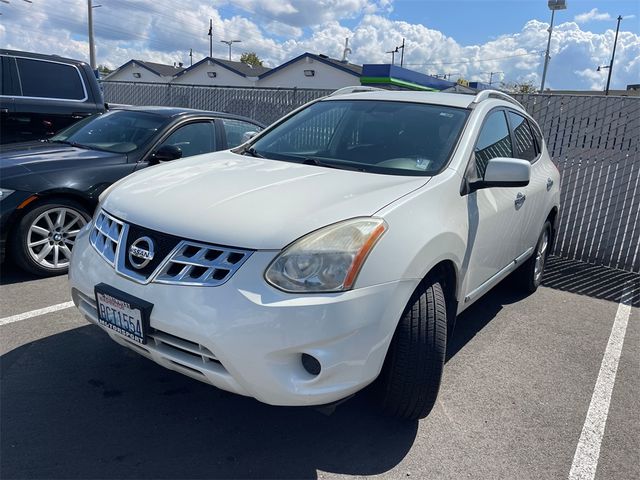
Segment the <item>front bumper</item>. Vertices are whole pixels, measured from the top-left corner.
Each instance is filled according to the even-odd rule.
[[[14,191],[14,192],[0,201],[0,262],[4,261],[5,253],[9,234],[12,230],[14,222],[19,216],[22,211],[16,208],[27,199],[34,194],[21,191]]]
[[[150,319],[151,332],[148,343],[142,347],[108,329],[104,329],[115,341],[136,351],[163,366],[231,392],[252,397],[271,405],[320,405],[342,399],[365,387],[378,376],[399,318],[418,281],[397,281],[336,294],[287,294],[269,286],[263,278],[263,273],[276,253],[272,251],[256,251],[226,284],[215,287],[178,286],[152,283],[144,286],[121,276],[95,252],[88,240],[88,229],[84,229],[76,240],[69,276],[74,303],[91,323],[96,323],[94,285],[104,283],[154,304]],[[314,377],[304,369],[301,362],[302,352],[317,358],[321,365],[321,373]]]

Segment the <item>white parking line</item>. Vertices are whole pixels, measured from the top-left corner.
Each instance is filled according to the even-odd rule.
[[[7,317],[0,319],[0,326],[24,320],[34,317],[57,311],[69,308],[75,305],[70,301],[62,303],[39,309]]]
[[[585,421],[575,453],[568,480],[591,480],[595,477],[600,451],[601,444],[605,429],[612,394],[631,309],[629,297],[630,285],[623,291],[607,346],[604,354],[596,383]]]

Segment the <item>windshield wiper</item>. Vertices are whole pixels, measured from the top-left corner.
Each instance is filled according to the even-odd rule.
[[[258,158],[265,158],[265,157],[256,151],[255,148],[251,147],[247,147],[240,153],[243,155],[249,155]]]
[[[96,147],[91,146],[70,141],[66,140],[49,140],[53,143],[59,143],[69,145],[78,148],[82,148],[92,150],[103,150]]]
[[[322,166],[322,167],[363,172],[367,170],[361,167],[357,167],[353,165],[344,164],[340,162],[329,162],[313,157],[304,157],[301,163],[308,165]]]

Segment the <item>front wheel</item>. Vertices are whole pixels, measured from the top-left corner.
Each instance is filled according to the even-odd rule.
[[[394,334],[382,371],[374,388],[374,392],[385,413],[401,418],[414,420],[426,417],[434,406],[439,389],[445,360],[447,339],[447,311],[445,297],[441,284],[435,279],[427,280],[414,294],[407,305]]]
[[[534,293],[541,284],[547,259],[550,250],[552,229],[550,221],[546,221],[541,232],[533,254],[515,273],[516,276],[523,290],[529,293]]]
[[[79,231],[90,220],[90,216],[80,204],[68,199],[57,199],[38,206],[27,213],[20,219],[14,231],[12,242],[12,250],[13,256],[18,266],[29,272],[42,276],[62,274],[67,272],[75,239]]]

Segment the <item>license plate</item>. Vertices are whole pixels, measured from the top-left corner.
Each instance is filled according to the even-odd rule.
[[[149,317],[153,305],[143,300],[116,289],[108,285],[102,283],[95,286],[95,293],[97,305],[98,321],[101,325],[114,331],[128,339],[140,344],[146,344],[147,340],[146,335],[149,328]]]

